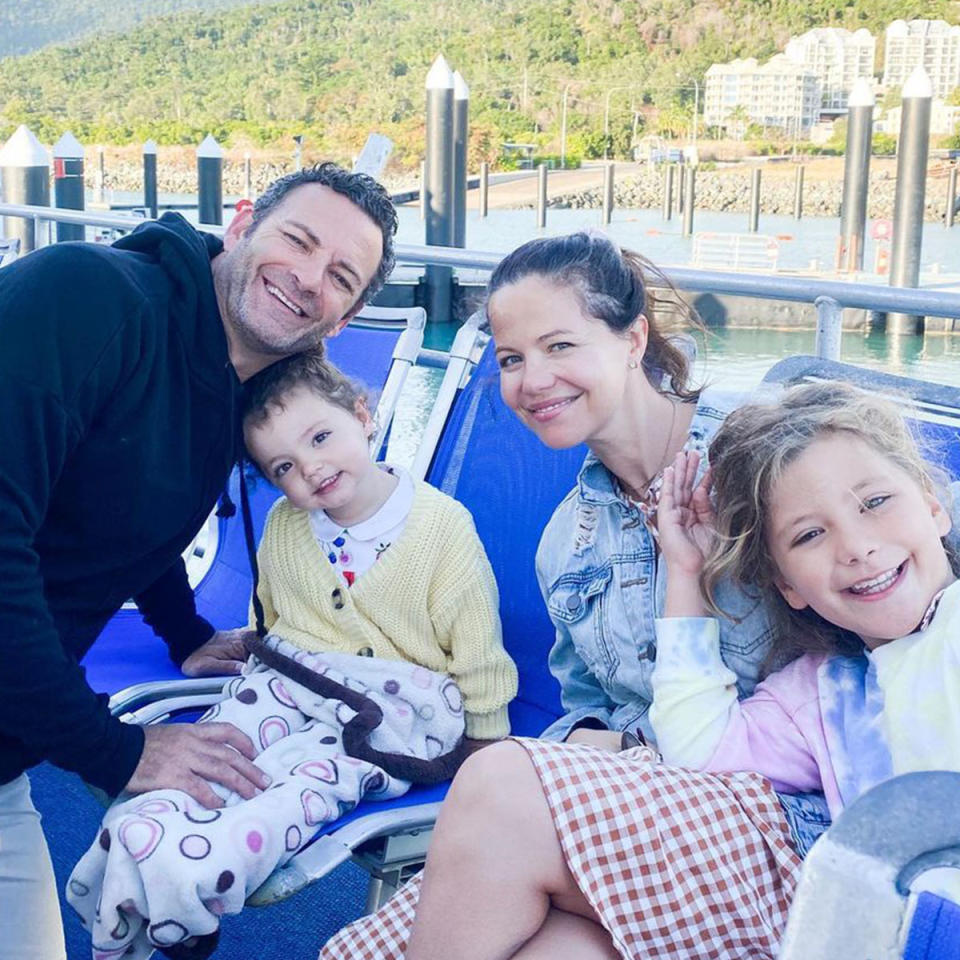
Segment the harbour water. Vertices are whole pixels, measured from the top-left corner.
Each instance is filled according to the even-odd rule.
[[[535,209],[497,209],[482,219],[475,209],[466,211],[466,244],[471,249],[506,253],[533,236],[560,234],[587,228],[601,229],[601,210],[549,208],[546,228],[537,230]],[[759,233],[774,240],[778,246],[777,268],[787,271],[808,271],[814,263],[817,270],[830,270],[833,266],[839,229],[839,217],[805,217],[799,221],[789,216],[760,214]],[[603,229],[620,244],[636,249],[661,266],[690,265],[694,239],[682,236],[680,216],[664,222],[659,209],[614,209],[611,224]],[[960,260],[956,248],[960,232],[960,223],[948,230],[941,222],[924,224],[921,267],[925,283],[938,273],[960,275]],[[747,214],[699,210],[695,212],[694,232],[743,233],[747,231]],[[417,203],[399,206],[399,243],[423,244],[424,228]],[[873,267],[877,241],[869,236],[873,222],[868,220],[863,262],[868,273]],[[141,204],[143,195],[116,191],[109,196],[114,204]],[[184,195],[162,195],[159,203],[196,203],[196,197]],[[196,209],[180,211],[191,221],[196,223]],[[224,220],[229,223],[231,209],[224,209]]]
[[[467,247],[505,253],[528,239],[539,234],[554,235],[585,228],[601,229],[600,210],[550,208],[547,212],[547,225],[542,232],[537,230],[535,209],[497,209],[484,219],[475,211],[467,211]],[[839,218],[806,217],[799,221],[789,216],[760,214],[759,233],[774,240],[778,248],[777,267],[782,270],[807,271],[815,261],[817,270],[829,270],[833,267],[839,230]],[[682,236],[682,223],[679,216],[664,222],[660,210],[614,209],[611,225],[602,229],[620,244],[637,250],[661,266],[690,264],[694,239]],[[960,275],[960,257],[957,253],[960,224],[949,230],[941,223],[925,223],[923,234],[921,268],[926,282],[932,273]],[[695,214],[694,232],[743,233],[747,231],[747,214],[697,210]],[[423,243],[423,225],[416,206],[399,207],[401,242]],[[876,241],[870,237],[872,221],[868,221],[864,253],[864,267],[871,272],[876,250]]]

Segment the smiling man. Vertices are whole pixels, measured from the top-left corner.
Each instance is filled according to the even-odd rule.
[[[234,366],[242,379],[280,358],[316,346],[323,337],[336,334],[371,294],[381,287],[392,266],[392,233],[395,228],[394,211],[365,210],[362,195],[338,190],[338,180],[290,187],[291,178],[284,178],[269,188],[252,209],[248,208],[234,218],[224,238],[224,253],[212,260],[214,282]],[[368,214],[357,218],[357,205]]]
[[[0,269],[0,737],[0,958],[55,960],[65,956],[53,875],[24,771],[45,758],[109,792],[172,787],[196,794],[202,776],[249,796],[268,785],[252,762],[253,745],[230,724],[141,728],[111,719],[105,700],[88,687],[78,663],[118,607],[131,595],[187,674],[236,671],[243,644],[197,617],[180,555],[216,503],[239,452],[239,401],[242,383],[281,357],[308,349],[336,332],[379,290],[392,268],[396,213],[384,189],[370,178],[326,163],[281,178],[231,223],[222,242],[172,213],[146,224],[110,247],[84,243],[56,244]]]

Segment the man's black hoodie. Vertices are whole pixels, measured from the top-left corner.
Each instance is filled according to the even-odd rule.
[[[146,608],[152,599],[184,589],[180,554],[202,524],[223,489],[235,454],[239,382],[232,367],[214,290],[210,261],[223,249],[217,238],[198,233],[178,215],[167,214],[159,222],[146,224],[111,247],[64,242],[33,253],[0,271],[0,784],[45,758],[116,794],[135,770],[143,745],[142,729],[111,719],[103,698],[90,691],[78,662],[112,614],[129,598],[140,595]],[[188,632],[169,643],[177,661],[198,643]]]

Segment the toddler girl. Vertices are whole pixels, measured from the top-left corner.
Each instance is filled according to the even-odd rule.
[[[451,777],[467,748],[508,734],[507,704],[516,693],[518,673],[502,645],[495,580],[468,512],[457,502],[398,468],[375,463],[368,452],[373,425],[363,398],[345,377],[315,352],[280,360],[250,383],[245,401],[245,444],[263,474],[285,494],[270,511],[258,553],[259,582],[252,601],[258,636],[243,675],[228,683],[225,698],[200,719],[233,723],[253,741],[257,765],[273,779],[270,788],[249,800],[211,783],[223,809],[209,809],[179,790],[153,791],[116,804],[106,813],[101,834],[71,876],[67,897],[93,931],[93,957],[147,957],[156,946],[175,956],[205,956],[214,948],[220,915],[237,911],[274,868],[288,861],[323,824],[349,811],[365,796],[384,799],[401,795],[412,782],[432,782]]]

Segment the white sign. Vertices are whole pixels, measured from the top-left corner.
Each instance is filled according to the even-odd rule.
[[[361,153],[354,162],[353,173],[364,173],[375,179],[379,178],[385,167],[394,145],[391,139],[381,134],[372,133],[368,137]]]

